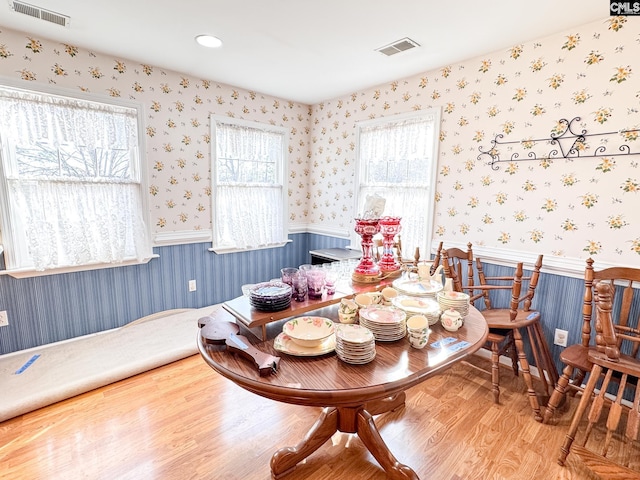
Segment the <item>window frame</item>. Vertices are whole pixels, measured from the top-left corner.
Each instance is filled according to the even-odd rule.
[[[356,161],[354,177],[354,217],[361,215],[360,208],[361,198],[360,200],[362,179],[365,175],[369,164],[364,164],[361,155],[361,136],[363,129],[378,126],[391,125],[411,119],[433,117],[433,140],[430,154],[432,159],[429,174],[429,185],[426,186],[431,200],[426,208],[424,240],[419,245],[422,259],[430,255],[433,234],[436,202],[437,170],[438,166],[439,142],[441,127],[441,107],[435,107],[412,112],[399,114],[361,121],[356,123]],[[361,249],[361,239],[352,228],[349,237],[352,248]],[[402,255],[407,258],[412,257],[414,253],[405,250]],[[385,211],[382,216],[391,214]],[[402,230],[399,234],[402,240]],[[382,236],[378,234],[375,238]]]
[[[4,259],[0,275],[9,275],[16,278],[26,278],[57,274],[119,267],[123,266],[144,264],[159,256],[153,253],[152,233],[150,229],[150,216],[148,196],[148,178],[146,158],[144,107],[142,103],[104,95],[77,91],[55,86],[32,83],[0,76],[0,86],[34,93],[68,98],[72,100],[84,101],[133,109],[136,113],[137,135],[137,164],[132,167],[138,174],[139,179],[138,186],[142,211],[138,213],[146,230],[146,246],[143,258],[128,258],[116,263],[106,263],[100,262],[56,267],[39,270],[30,267],[14,268],[8,268]],[[0,160],[0,184],[2,188],[0,194],[0,215],[4,218],[0,218],[0,251],[5,256],[7,252],[6,239],[2,238],[2,226],[9,228],[11,224],[16,222],[11,215],[8,199],[6,174]],[[8,220],[3,217],[8,216]]]
[[[289,133],[287,128],[270,124],[224,116],[211,114],[210,119],[211,157],[211,222],[212,230],[211,238],[212,246],[208,250],[220,254],[276,248],[281,247],[292,241],[288,238],[289,231],[288,224],[288,186],[289,164],[288,158],[289,146]],[[228,124],[263,131],[276,133],[283,136],[282,152],[276,167],[276,176],[281,188],[282,215],[282,239],[270,244],[245,247],[222,245],[217,244],[218,215],[216,202],[218,191],[218,155],[217,128],[218,123]]]

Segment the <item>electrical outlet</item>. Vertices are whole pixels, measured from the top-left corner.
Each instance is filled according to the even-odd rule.
[[[0,311],[0,327],[7,326],[9,325],[8,316],[7,311]]]
[[[189,281],[188,286],[189,292],[193,292],[196,291],[197,287],[196,285],[196,281],[195,279]]]
[[[565,330],[559,329],[555,329],[554,342],[555,345],[566,347],[567,346],[567,342],[568,332]]]

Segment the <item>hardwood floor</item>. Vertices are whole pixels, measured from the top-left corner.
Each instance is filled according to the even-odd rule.
[[[270,480],[269,462],[274,451],[283,446],[292,446],[302,439],[318,415],[319,409],[277,403],[246,392],[213,372],[198,355],[87,393],[0,424],[0,479],[137,479],[219,479]],[[591,479],[575,455],[570,455],[567,467],[557,466],[556,457],[570,418],[565,412],[556,425],[543,425],[534,421],[524,390],[524,382],[505,369],[502,373],[501,405],[493,405],[490,380],[468,366],[458,365],[407,392],[406,406],[375,418],[381,435],[399,461],[410,465],[423,480],[522,479]],[[284,480],[385,479],[385,474],[356,437],[342,434],[335,436],[288,475]],[[475,356],[473,362],[485,362]]]

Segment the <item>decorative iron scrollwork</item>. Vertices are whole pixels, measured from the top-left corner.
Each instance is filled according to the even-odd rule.
[[[622,130],[618,131],[588,134],[586,128],[577,132],[577,124],[581,117],[575,117],[570,121],[563,119],[559,120],[555,131],[547,138],[502,142],[503,134],[497,134],[491,142],[491,147],[487,150],[479,149],[480,153],[476,159],[481,160],[487,160],[486,162],[494,171],[499,169],[499,163],[537,160],[567,159],[622,156],[629,155],[639,155],[640,151],[631,151],[631,147],[625,142],[617,147],[618,152],[607,153],[608,145],[602,144],[598,145],[592,153],[587,153],[588,148],[587,137],[601,137],[603,143],[608,143],[607,137],[615,135],[621,135],[625,141],[640,138],[640,129]],[[529,149],[537,142],[544,142],[557,147],[551,149],[546,156],[540,157],[533,151],[528,152],[525,158],[520,158],[520,152],[517,151],[511,154],[509,158],[501,158],[499,149],[501,146],[516,145],[526,146],[530,144]],[[510,151],[513,147],[507,147]]]

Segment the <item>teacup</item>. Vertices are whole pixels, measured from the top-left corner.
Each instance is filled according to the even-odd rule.
[[[409,334],[408,338],[409,338],[410,345],[415,348],[420,349],[424,348],[428,342],[430,329],[426,335],[417,335]]]
[[[451,309],[447,309],[442,313],[441,318],[441,323],[444,328],[448,331],[455,332],[461,327],[463,323],[463,319],[461,315],[458,311]]]
[[[345,324],[352,324],[356,322],[357,316],[357,312],[349,313],[345,313],[339,310],[338,315],[338,316],[340,323]]]
[[[381,292],[375,291],[371,291],[373,292],[366,292],[365,295],[370,296],[372,299],[372,304],[382,304],[384,298]]]
[[[398,296],[398,291],[395,289],[391,287],[386,287],[382,289],[381,293],[383,297],[383,304],[388,306],[392,305],[392,299]]]
[[[408,318],[406,323],[407,331],[411,334],[417,335],[421,334],[425,334],[429,331],[429,326],[427,317],[423,315],[414,315]]]
[[[356,304],[360,308],[365,308],[373,304],[374,302],[374,298],[369,295],[365,293],[361,293],[361,294],[356,295],[354,299]]]
[[[347,315],[354,315],[358,312],[358,307],[357,303],[353,300],[345,298],[342,298],[338,307],[340,313]]]

